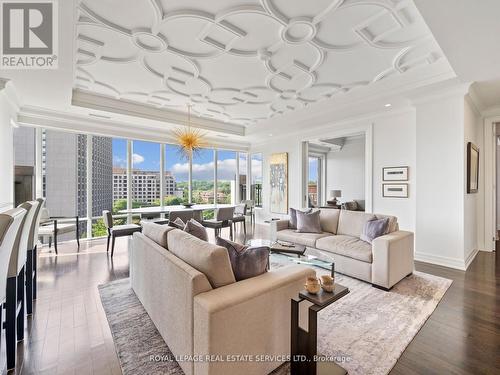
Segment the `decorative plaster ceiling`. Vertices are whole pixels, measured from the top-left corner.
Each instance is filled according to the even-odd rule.
[[[400,75],[417,67],[430,66],[443,57],[438,45],[411,0],[253,0],[83,0],[78,5],[77,48],[74,87],[78,89],[167,109],[185,111],[187,103],[191,103],[196,114],[216,120],[245,125],[252,124],[373,83],[391,76]]]

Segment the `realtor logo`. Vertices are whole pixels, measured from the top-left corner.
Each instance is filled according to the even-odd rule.
[[[2,22],[1,30],[2,34],[1,44],[0,68],[9,69],[57,69],[57,49],[58,45],[57,20],[57,0],[40,0],[35,2],[25,1],[13,1],[1,0],[1,14],[0,18]]]

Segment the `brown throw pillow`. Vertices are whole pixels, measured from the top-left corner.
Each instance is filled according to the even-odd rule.
[[[169,226],[182,230],[184,230],[185,226],[185,224],[182,219],[181,220],[178,216],[173,222],[171,221],[169,221]]]
[[[239,281],[257,276],[267,272],[267,270],[269,259],[269,247],[265,246],[261,247],[250,247],[243,245],[218,237],[215,240],[217,245],[224,247],[228,250],[230,260],[233,272],[236,280]]]
[[[194,219],[190,219],[186,224],[184,228],[184,231],[204,241],[208,242],[208,234],[206,228],[201,224],[195,220]]]
[[[316,211],[307,213],[299,211],[296,212],[297,218],[297,228],[296,232],[301,233],[322,233],[320,219],[320,211],[318,210]]]

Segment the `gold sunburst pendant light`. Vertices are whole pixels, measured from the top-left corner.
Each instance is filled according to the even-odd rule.
[[[179,146],[179,150],[182,155],[183,156],[188,159],[192,158],[196,154],[204,147],[208,144],[205,139],[206,135],[198,129],[191,129],[191,106],[192,105],[188,104],[188,123],[187,127],[179,128],[173,130],[174,139]]]

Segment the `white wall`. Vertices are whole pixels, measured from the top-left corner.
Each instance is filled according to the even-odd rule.
[[[373,153],[373,212],[394,215],[398,217],[400,228],[412,231],[415,231],[416,184],[417,179],[416,162],[416,123],[415,112],[413,109],[393,116],[381,118],[375,121],[374,126]],[[403,183],[408,183],[409,198],[384,198],[382,195],[382,185],[383,181],[382,172],[382,168],[387,167],[395,167],[398,166],[409,166],[409,181]]]
[[[13,116],[12,109],[7,96],[6,89],[2,87],[2,82],[0,82],[0,172],[1,176],[0,181],[0,211],[7,208],[11,208],[13,204],[13,188],[14,184],[13,180],[14,172],[14,165],[13,160],[14,156],[13,147],[13,129],[11,125],[11,119]]]
[[[327,198],[330,199],[328,195],[330,190],[342,190],[341,202],[365,200],[365,137],[359,137],[354,139],[348,139],[341,150],[329,152],[326,159],[327,189]]]
[[[464,260],[467,266],[478,249],[479,235],[480,230],[478,224],[480,197],[480,193],[467,194],[467,143],[471,141],[474,145],[479,146],[479,141],[481,137],[480,117],[475,111],[474,107],[467,98],[464,101],[464,167],[464,217]],[[481,150],[480,155],[481,158]]]
[[[367,194],[372,194],[373,212],[396,215],[402,229],[414,231],[415,227],[415,142],[415,111],[411,107],[403,111],[386,112],[366,118],[336,125],[331,125],[313,132],[304,132],[304,134],[279,138],[273,137],[261,144],[252,146],[251,152],[263,152],[263,208],[259,215],[261,219],[284,216],[269,213],[269,156],[276,152],[289,152],[289,207],[301,207],[301,178],[302,168],[300,143],[305,140],[312,140],[337,135],[336,132],[344,132],[348,129],[363,129],[373,125],[373,138],[372,165],[367,165],[367,168],[372,168],[373,180],[373,187]],[[410,176],[409,187],[410,195],[408,199],[394,198],[382,198],[382,168],[389,166],[402,166],[400,165],[410,166]]]
[[[417,163],[418,176],[417,183],[416,222],[416,258],[425,261],[460,268],[464,268],[464,214],[465,172],[464,165],[465,157],[464,134],[464,100],[463,95],[453,95],[442,98],[432,98],[417,105],[416,117]]]

